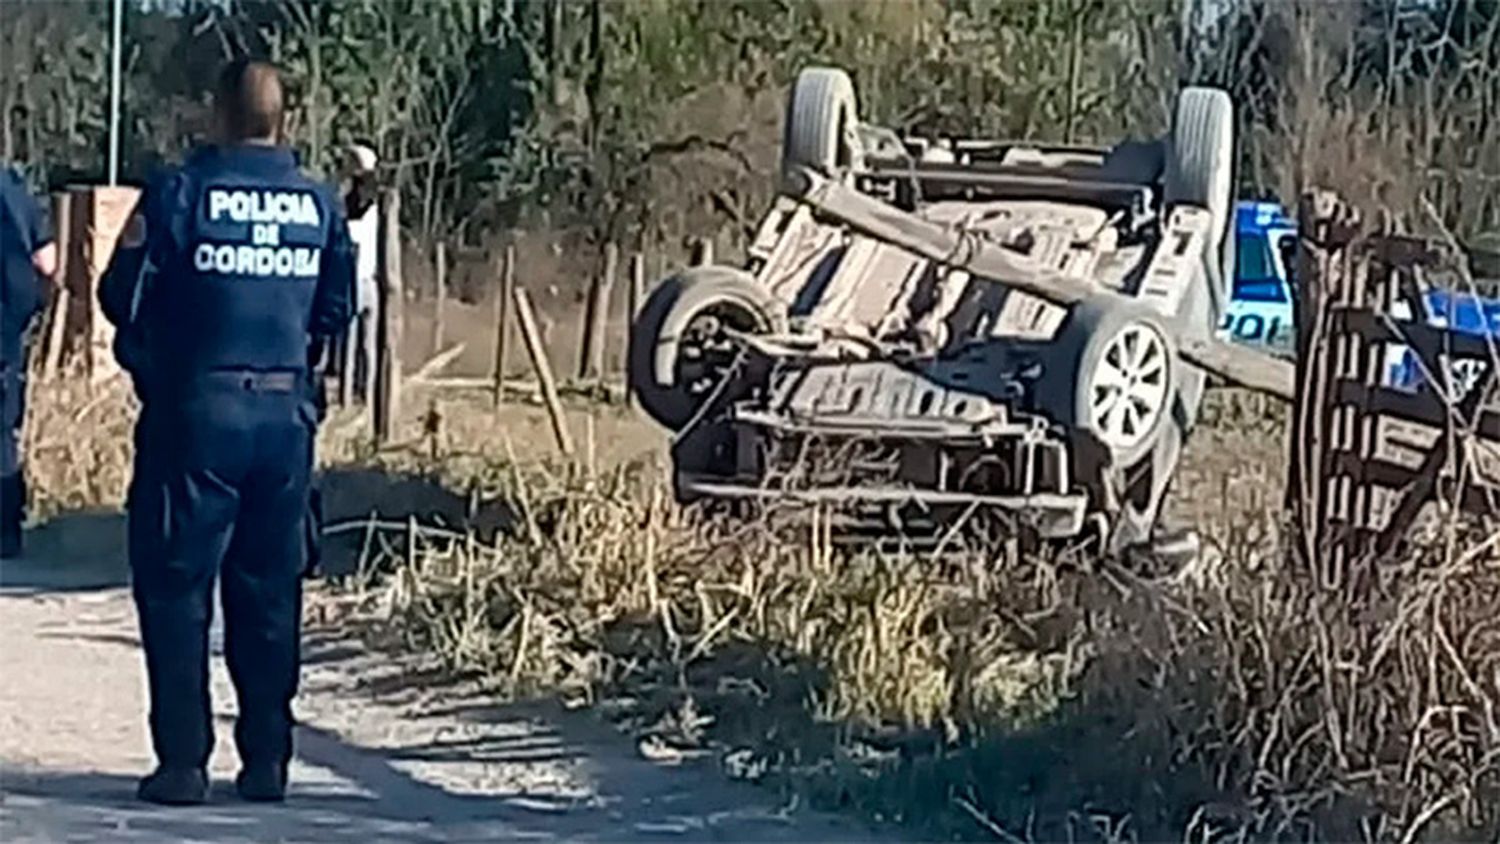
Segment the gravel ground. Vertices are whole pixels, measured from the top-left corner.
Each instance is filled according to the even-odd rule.
[[[221,659],[214,659],[218,745],[212,765],[214,796],[207,806],[167,810],[134,801],[135,779],[152,765],[145,721],[143,661],[118,547],[119,517],[102,515],[65,518],[34,535],[27,560],[0,567],[0,841],[446,841],[539,840],[620,841],[863,841],[889,837],[850,820],[780,805],[774,792],[726,779],[710,761],[666,765],[644,759],[628,740],[584,712],[569,712],[550,702],[498,707],[473,687],[444,681],[418,661],[371,653],[343,630],[311,629],[307,632],[298,742],[288,803],[278,807],[238,803],[230,785],[237,763],[230,738],[234,703]]]

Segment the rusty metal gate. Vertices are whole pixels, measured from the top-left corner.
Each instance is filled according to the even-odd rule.
[[[1330,194],[1311,194],[1302,201],[1299,222],[1303,236],[1298,272],[1299,361],[1294,409],[1288,494],[1300,538],[1299,554],[1325,587],[1360,590],[1377,560],[1400,547],[1428,502],[1482,515],[1500,513],[1500,409],[1495,396],[1495,344],[1481,333],[1448,330],[1429,317],[1421,286],[1444,274],[1460,279],[1457,252],[1436,241],[1369,232],[1348,206]],[[1453,291],[1461,297],[1469,289],[1462,280]]]

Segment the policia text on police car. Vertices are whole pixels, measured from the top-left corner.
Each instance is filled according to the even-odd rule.
[[[224,69],[215,94],[216,142],[194,150],[184,165],[151,180],[99,290],[101,309],[117,328],[116,355],[133,378],[143,406],[136,432],[136,460],[127,503],[130,565],[149,677],[150,729],[159,767],[140,782],[139,797],[163,804],[201,803],[208,794],[206,768],[213,745],[207,640],[215,578],[221,578],[226,658],[239,703],[234,736],[242,766],[235,787],[248,800],[282,800],[292,748],[292,702],[298,683],[301,588],[316,415],[309,349],[322,347],[348,323],[355,262],[345,219],[331,191],[303,175],[282,139],[282,89],[276,69],[263,62],[239,61]]]

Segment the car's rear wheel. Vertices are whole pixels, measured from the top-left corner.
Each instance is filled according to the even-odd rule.
[[[1168,161],[1165,199],[1169,204],[1186,203],[1206,209],[1212,215],[1216,237],[1221,239],[1227,233],[1233,201],[1234,127],[1233,105],[1226,91],[1214,88],[1190,87],[1181,91],[1178,97],[1173,131],[1172,146]]]
[[[767,334],[785,330],[785,307],[746,271],[722,266],[692,267],[661,282],[651,293],[631,327],[628,357],[628,378],[642,408],[660,424],[677,431],[687,424],[730,372],[739,357],[739,348],[731,336],[733,332]]]
[[[1175,346],[1160,321],[1145,308],[1113,297],[1101,297],[1081,302],[1072,309],[1052,347],[1043,376],[1038,384],[1038,399],[1042,410],[1052,419],[1103,449],[1110,465],[1129,466],[1150,452],[1164,425],[1170,424],[1169,411],[1177,387],[1178,365]]]
[[[1107,516],[1106,545],[1111,552],[1148,540],[1159,510],[1166,480],[1175,467],[1183,434],[1175,410],[1188,369],[1180,365],[1172,336],[1152,311],[1136,303],[1103,296],[1074,305],[1056,339],[1048,347],[1036,391],[1038,409],[1068,431],[1074,479],[1091,493],[1091,507]]]
[[[842,178],[862,163],[863,147],[858,129],[859,119],[854,85],[848,74],[839,68],[806,68],[797,76],[787,107],[781,170],[785,176],[802,167],[832,178]]]
[[[1206,264],[1212,284],[1215,317],[1222,312],[1234,270],[1234,245],[1230,230],[1234,209],[1234,120],[1233,105],[1227,92],[1216,88],[1190,87],[1179,92],[1166,175],[1165,198],[1167,205],[1186,204],[1202,208],[1210,212],[1212,237]]]

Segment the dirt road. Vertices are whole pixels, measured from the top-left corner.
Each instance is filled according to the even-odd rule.
[[[504,840],[861,841],[882,837],[854,822],[780,806],[773,791],[727,780],[707,761],[668,767],[646,760],[621,736],[585,713],[564,711],[555,705],[495,706],[473,688],[444,682],[413,662],[369,653],[343,631],[309,629],[290,800],[282,807],[238,803],[228,785],[237,766],[230,736],[234,704],[221,660],[215,660],[215,700],[219,742],[212,765],[215,793],[208,806],[170,811],[134,801],[135,778],[151,764],[144,717],[143,666],[118,543],[118,516],[70,516],[33,536],[29,559],[0,569],[0,841],[485,841]]]

